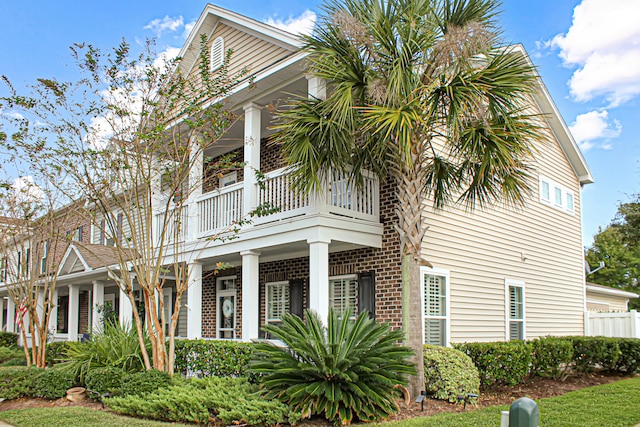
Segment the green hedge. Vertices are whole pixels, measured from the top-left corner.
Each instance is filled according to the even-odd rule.
[[[122,391],[122,380],[125,374],[125,373],[121,368],[111,367],[101,367],[89,370],[85,377],[85,382],[86,388],[96,393],[101,396],[108,393],[112,396],[120,395]],[[93,393],[92,397],[96,397]]]
[[[200,340],[177,340],[175,346],[175,371],[180,373],[201,376],[239,377],[246,376],[246,367],[250,359],[253,349],[251,344],[242,342],[218,340],[214,341]]]
[[[0,369],[0,398],[7,399],[14,399],[22,397],[29,397],[33,395],[33,387],[35,383],[35,380],[42,370],[38,368],[16,367],[4,367]]]
[[[66,390],[74,386],[75,382],[75,377],[64,370],[53,368],[44,369],[33,367],[4,367],[0,369],[0,398],[9,399],[14,399],[22,397],[38,397],[50,399],[57,399],[66,396]]]
[[[525,342],[521,341],[457,344],[455,347],[470,356],[480,373],[481,385],[484,388],[496,385],[515,385],[534,375],[556,379],[564,379],[571,371],[579,374],[600,371],[618,374],[632,374],[640,372],[640,339],[595,337],[574,336],[572,337],[544,337]]]
[[[25,355],[24,350],[20,348],[4,347],[0,347],[0,365],[17,360],[26,363],[26,359]]]
[[[618,342],[620,351],[620,355],[616,365],[615,370],[620,373],[632,374],[640,372],[640,339],[621,338]]]
[[[470,357],[460,351],[453,348],[431,345],[424,345],[424,352],[425,391],[434,398],[451,402],[457,402],[459,394],[466,397],[469,394],[478,394],[480,381],[478,369],[474,365]]]
[[[167,373],[153,369],[145,371],[125,374],[122,378],[122,396],[133,395],[141,396],[154,392],[160,388],[166,387],[172,383],[171,376]]]
[[[507,342],[469,343],[455,345],[456,348],[469,356],[478,369],[480,376],[481,387],[489,387],[495,385],[505,385],[512,386],[520,383],[529,375],[532,359],[531,346],[522,341],[511,341]]]
[[[47,344],[47,351],[46,355],[47,365],[51,366],[58,363],[62,361],[66,358],[66,353],[69,348],[70,343],[66,341],[60,341],[56,342],[52,342]]]
[[[548,377],[556,380],[565,378],[571,366],[573,358],[573,343],[572,338],[547,336],[547,337],[537,338],[529,342],[531,348],[532,358],[531,375],[537,375],[543,377]]]
[[[621,354],[619,343],[620,338],[592,337],[587,337],[577,336],[571,338],[573,342],[573,363],[577,372],[584,373],[588,373],[597,370],[602,370],[611,372],[615,372],[618,360]]]
[[[16,333],[8,332],[4,331],[0,331],[0,347],[17,347],[18,339],[19,335]]]

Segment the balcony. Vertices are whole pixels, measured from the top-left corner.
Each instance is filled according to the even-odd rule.
[[[345,177],[338,177],[328,180],[321,194],[310,197],[302,196],[291,190],[291,178],[286,169],[282,168],[265,174],[264,184],[259,190],[257,196],[258,205],[268,204],[277,207],[278,211],[264,216],[252,218],[252,225],[261,225],[307,215],[325,214],[375,223],[379,222],[379,185],[376,177],[369,173],[364,173],[364,187],[358,191]],[[202,195],[195,200],[197,204],[197,238],[207,237],[228,230],[243,219],[244,182],[240,182]]]

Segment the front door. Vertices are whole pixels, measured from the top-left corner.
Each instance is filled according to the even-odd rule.
[[[228,277],[218,278],[217,283],[217,337],[223,339],[236,339],[236,289],[235,276]]]

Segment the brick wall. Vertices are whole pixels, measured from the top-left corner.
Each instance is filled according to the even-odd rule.
[[[231,151],[223,155],[215,157],[206,162],[203,167],[203,191],[204,193],[212,191],[218,188],[219,180],[219,173],[225,174],[235,170],[237,173],[237,182],[240,182],[244,180],[244,172],[243,168],[233,169],[222,169],[218,166],[223,156],[231,155],[230,162],[243,162],[244,158],[244,147],[239,148]]]
[[[202,285],[202,338],[215,338],[217,325],[217,307],[216,284],[216,279],[220,277],[231,276],[236,276],[236,334],[237,338],[241,338],[242,308],[242,294],[241,290],[242,282],[241,267],[238,267],[230,269],[222,270],[217,273],[211,271],[203,272]]]
[[[89,333],[89,291],[81,291],[79,294],[79,310],[78,333],[81,334],[85,333]]]
[[[271,142],[267,140],[263,140],[260,147],[261,153],[261,158],[260,169],[262,173],[267,173],[271,171],[279,169],[286,166],[282,153],[282,150],[280,145]]]

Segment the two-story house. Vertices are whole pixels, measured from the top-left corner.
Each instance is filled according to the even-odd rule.
[[[186,200],[188,219],[184,234],[187,261],[194,276],[182,304],[177,334],[183,337],[251,340],[262,336],[261,326],[279,321],[285,312],[300,314],[308,307],[326,317],[329,307],[371,310],[377,319],[401,327],[401,279],[399,241],[394,225],[396,202],[391,186],[365,173],[365,188],[357,191],[339,177],[327,182],[320,194],[305,198],[292,192],[280,147],[268,142],[274,120],[273,107],[292,95],[320,97],[325,89],[323,82],[305,76],[305,56],[298,38],[286,32],[219,7],[207,5],[181,51],[183,72],[198,72],[200,33],[209,37],[212,73],[231,49],[230,72],[246,67],[252,77],[237,86],[225,102],[244,118],[208,148],[200,162],[232,153],[246,164],[245,169],[208,177],[206,164],[201,168],[201,186]],[[523,209],[495,207],[469,212],[455,206],[438,213],[426,207],[424,213],[429,228],[425,237],[423,256],[434,268],[422,267],[425,342],[445,345],[452,342],[520,339],[548,335],[581,335],[584,329],[585,295],[581,230],[581,186],[593,181],[589,169],[541,81],[531,109],[545,114],[546,140],[536,141],[537,155],[530,163],[532,192]],[[92,252],[71,244],[61,263],[58,283],[65,286],[68,339],[76,339],[86,322],[81,316],[84,305],[94,323],[100,319],[96,307],[108,301],[117,307],[122,321],[131,317],[131,306],[107,275],[105,266],[114,260],[97,247],[107,247],[99,224],[93,224],[87,235]],[[208,238],[238,221],[263,202],[279,207],[279,211],[244,224],[235,240],[213,240]],[[265,176],[263,185],[259,185],[252,170],[260,170]],[[163,296],[168,303],[174,299],[170,285]],[[218,272],[220,261],[232,267]],[[59,303],[58,317],[65,306]]]

